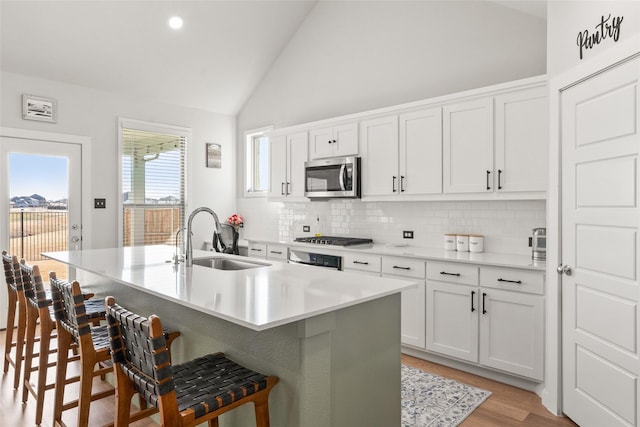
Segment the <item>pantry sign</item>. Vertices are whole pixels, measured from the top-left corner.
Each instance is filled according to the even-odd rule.
[[[579,50],[579,57],[582,60],[586,50],[592,49],[605,40],[611,38],[615,42],[617,42],[620,36],[621,28],[621,24],[624,18],[623,16],[616,17],[612,17],[610,13],[608,16],[602,15],[600,21],[591,29],[586,29],[578,33],[576,42]]]

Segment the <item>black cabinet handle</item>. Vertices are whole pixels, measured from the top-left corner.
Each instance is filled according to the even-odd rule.
[[[487,294],[483,292],[482,295],[482,314],[486,314],[487,313],[486,308],[486,304],[485,299],[487,295]]]
[[[411,270],[411,267],[404,267],[395,265],[391,268],[395,269],[410,270]]]
[[[280,251],[270,251],[270,253],[275,254],[279,254],[279,255],[283,253]]]
[[[502,189],[501,180],[501,175],[503,171],[500,169],[498,169],[498,188],[499,190]]]
[[[404,186],[404,184],[405,176],[400,176],[400,192],[404,192],[405,191]]]
[[[392,192],[396,192],[396,181],[397,177],[395,176],[391,177],[393,178],[392,188]]]
[[[491,171],[487,170],[486,173],[486,189],[489,190],[491,189],[490,184],[490,177]]]
[[[356,261],[358,260],[352,262],[355,264],[369,265],[369,263],[367,262]]]
[[[336,144],[334,143],[338,142],[334,139],[333,141],[332,139],[332,143]]]
[[[443,275],[448,275],[460,277],[462,275],[459,273],[450,273],[443,271],[441,271],[440,274]]]
[[[327,141],[329,145],[330,144],[333,142],[330,140]]]
[[[522,284],[522,282],[521,280],[513,281],[515,280],[510,280],[499,278],[496,280],[499,282],[505,282],[518,284]]]
[[[285,195],[285,191],[284,188],[285,184],[283,181],[281,184],[281,195]]]
[[[475,291],[471,291],[471,312],[475,312],[474,301],[475,293],[476,293]]]
[[[291,184],[292,183],[288,182],[286,184],[286,195],[287,195],[291,194],[291,190],[290,189]]]
[[[251,251],[255,251],[260,252],[262,251],[262,249],[252,248]]]

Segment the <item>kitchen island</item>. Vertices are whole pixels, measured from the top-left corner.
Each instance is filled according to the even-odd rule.
[[[170,245],[43,253],[47,257],[69,265],[83,289],[101,296],[113,295],[120,305],[144,315],[157,314],[165,326],[179,330],[182,336],[172,344],[173,362],[179,363],[207,353],[223,351],[231,358],[252,369],[280,377],[280,382],[272,391],[270,401],[271,425],[277,427],[378,426],[382,427],[400,425],[400,292],[416,285],[405,281],[365,276],[320,268],[254,259],[194,250],[194,267],[171,263],[174,250]],[[253,263],[250,269],[224,270],[195,264],[198,260],[214,256]],[[255,424],[252,407],[245,407],[221,417],[221,426],[250,426]]]

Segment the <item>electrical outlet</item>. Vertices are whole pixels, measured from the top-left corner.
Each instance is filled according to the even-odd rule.
[[[414,237],[414,232],[412,231],[403,231],[403,238],[408,239],[413,239]]]
[[[105,209],[106,207],[106,199],[104,198],[95,198],[94,201],[94,208],[97,209]]]
[[[310,226],[306,225],[303,225],[303,232],[310,232]]]

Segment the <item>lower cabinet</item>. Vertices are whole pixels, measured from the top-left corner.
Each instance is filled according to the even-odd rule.
[[[508,269],[476,267],[451,263],[427,263],[426,303],[426,350],[435,352],[539,381],[543,381],[544,341],[544,299],[542,295],[544,278],[542,273]]]
[[[286,262],[288,258],[288,246],[284,245],[273,244],[269,243],[266,249],[266,255],[268,260],[284,261]]]
[[[402,291],[401,296],[401,340],[402,344],[425,349],[425,330],[426,326],[425,311],[425,292],[426,288],[425,277],[425,262],[420,260],[408,259],[400,257],[382,257],[382,273],[383,277],[406,280],[414,282],[418,281],[418,287]]]

